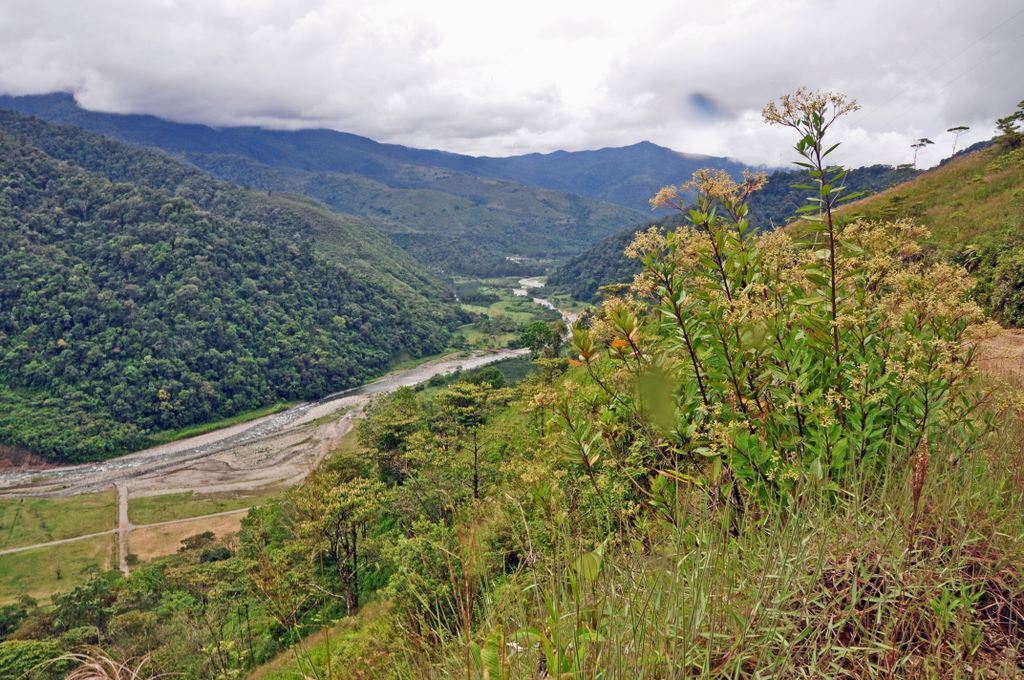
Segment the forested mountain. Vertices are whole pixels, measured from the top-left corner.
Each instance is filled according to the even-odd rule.
[[[624,250],[634,239],[638,231],[643,231],[651,227],[656,227],[660,230],[680,224],[681,220],[675,215],[652,221],[619,232],[603,239],[583,253],[569,260],[560,266],[548,277],[547,285],[567,291],[576,299],[582,301],[593,302],[598,299],[598,291],[601,286],[612,284],[629,284],[639,269],[638,263],[624,256]]]
[[[624,256],[623,251],[638,230],[654,225],[664,225],[665,219],[645,225],[637,225],[608,237],[562,265],[549,278],[549,284],[569,291],[576,299],[595,302],[600,286],[615,283],[629,283],[639,270],[639,263]],[[770,229],[784,224],[792,218],[796,210],[806,203],[806,190],[794,188],[794,184],[806,183],[805,171],[793,170],[773,173],[763,188],[751,196],[748,217],[751,224],[760,229]],[[896,169],[886,165],[877,165],[850,170],[846,182],[849,192],[863,191],[877,192],[910,180],[922,171],[911,169]]]
[[[99,174],[113,182],[127,182],[155,189],[190,200],[201,208],[222,217],[267,225],[277,235],[290,240],[311,240],[315,248],[337,262],[379,281],[411,305],[436,304],[438,292],[446,286],[441,279],[425,270],[364,219],[327,210],[319,203],[300,196],[269,192],[255,192],[215,178],[161,152],[132,146],[73,126],[49,124],[42,120],[0,109],[0,131],[18,141],[38,148],[50,156]],[[452,314],[452,307],[442,301],[441,310]]]
[[[688,177],[700,167],[722,168],[737,176],[745,166],[729,158],[682,153],[645,141],[633,145],[572,152],[560,151],[505,157],[480,157],[380,143],[364,137],[330,130],[276,131],[250,127],[215,129],[206,126],[174,123],[151,116],[106,114],[82,110],[68,93],[22,97],[0,96],[0,107],[15,109],[53,121],[69,123],[142,144],[156,146],[187,155],[245,157],[267,166],[355,174],[395,186],[416,183],[415,173],[407,174],[409,167],[426,167],[568,192],[646,212],[650,195],[677,177]],[[205,163],[216,164],[216,158],[207,158]]]
[[[278,400],[311,398],[379,375],[398,354],[420,355],[441,350],[459,316],[444,288],[380,235],[357,221],[340,219],[313,204],[241,190],[155,152],[140,150],[71,128],[59,128],[10,113],[0,119],[0,441],[61,461],[100,458],[146,444],[151,433],[225,416]]]
[[[738,177],[744,168],[743,164],[728,158],[682,153],[648,142],[641,142],[630,146],[573,152],[561,151],[545,154],[532,154],[502,158],[478,158],[478,173],[524,183],[562,190],[607,201],[649,213],[649,198],[663,186],[681,178],[689,178],[696,169],[707,167],[721,168]]]
[[[781,226],[792,220],[797,210],[807,203],[807,191],[793,186],[807,183],[806,171],[798,169],[772,173],[763,188],[751,196],[749,218],[750,222],[761,229],[769,229]],[[846,178],[846,185],[849,192],[861,192],[876,193],[907,181],[921,174],[921,170],[910,168],[895,168],[889,165],[873,165],[850,170]]]
[[[255,187],[300,193],[321,201],[335,211],[366,217],[421,260],[449,271],[474,274],[513,273],[522,269],[505,258],[512,256],[561,257],[574,255],[594,241],[643,218],[636,210],[577,195],[581,193],[602,194],[596,187],[613,187],[631,182],[628,178],[600,178],[620,163],[620,159],[600,164],[587,160],[577,173],[580,180],[547,189],[542,182],[571,174],[560,165],[542,173],[534,169],[538,159],[524,157],[505,166],[505,159],[486,159],[378,143],[363,137],[326,130],[274,131],[248,127],[219,129],[174,123],[149,116],[104,114],[81,110],[68,94],[30,97],[0,97],[0,107],[18,110],[53,122],[68,123],[133,143],[158,147],[226,180]],[[646,178],[644,184],[656,187],[672,179]],[[694,162],[662,149],[689,169]],[[649,155],[640,153],[636,161],[646,167]],[[549,155],[556,164],[563,164],[561,154]],[[536,182],[542,188],[519,183]]]

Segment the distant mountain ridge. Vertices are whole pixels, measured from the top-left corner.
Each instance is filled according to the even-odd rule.
[[[560,151],[503,158],[470,156],[380,143],[357,135],[329,130],[276,131],[250,127],[214,128],[202,125],[175,123],[152,116],[97,113],[83,110],[68,93],[22,97],[0,96],[0,107],[16,110],[54,122],[71,124],[134,144],[156,147],[178,156],[218,177],[258,188],[299,193],[317,199],[335,211],[365,217],[426,263],[457,273],[516,273],[518,266],[507,259],[511,255],[564,258],[577,254],[592,242],[650,217],[648,199],[663,185],[687,180],[695,169],[712,165],[738,174],[743,165],[729,159],[686,155],[645,141],[626,147],[574,152]]]
[[[681,153],[645,140],[629,146],[577,151],[558,151],[505,157],[477,156],[377,142],[359,135],[327,129],[286,131],[249,127],[216,128],[197,124],[175,123],[151,115],[98,113],[80,108],[69,93],[15,97],[0,94],[0,108],[8,108],[56,122],[72,124],[137,143],[158,147],[184,154],[240,154],[267,165],[291,167],[312,172],[334,172],[353,173],[397,186],[416,187],[420,181],[401,172],[404,165],[442,168],[461,173],[572,193],[647,212],[649,198],[666,184],[684,182],[700,167],[717,167],[738,175],[746,165],[729,158]]]

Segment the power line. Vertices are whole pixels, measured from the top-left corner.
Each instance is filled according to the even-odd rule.
[[[1013,20],[1024,14],[1024,7],[1011,16],[1003,20],[987,32],[973,41],[965,47],[944,61],[938,64],[928,71],[915,79],[911,84],[920,84],[920,81],[935,73],[961,56],[983,40],[988,37]],[[874,107],[875,109],[879,109],[887,105],[899,97],[903,93],[896,93],[883,103]],[[1013,41],[1010,44],[1019,40],[1019,37]]]
[[[885,106],[900,97],[906,95],[907,90],[917,85],[921,85],[922,81],[950,64],[988,37],[1017,18],[1024,14],[1024,9],[1020,9],[977,38],[953,55],[933,67],[929,71],[914,79],[911,83],[882,103],[872,106],[868,116],[880,114]],[[942,87],[946,88],[966,77],[1024,38],[1024,33],[1005,43],[962,73],[945,82],[938,82]],[[924,104],[920,101],[909,101],[887,117],[890,121],[902,118],[905,113]]]
[[[1005,50],[1024,38],[1024,33],[1007,42],[1003,46],[972,66],[966,71],[945,82],[940,83],[941,87],[947,88],[962,79],[966,77],[993,59]],[[909,101],[899,109],[890,115],[890,119],[900,119],[904,114],[913,109],[922,106],[925,102],[917,101]]]

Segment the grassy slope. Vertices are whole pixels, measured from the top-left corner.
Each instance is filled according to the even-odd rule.
[[[1024,148],[1008,154],[990,148],[959,157],[908,182],[851,204],[840,212],[843,223],[858,217],[874,219],[908,217],[929,228],[932,234],[930,243],[943,250],[956,249],[992,232],[1024,229]]]
[[[129,518],[133,525],[142,525],[177,520],[196,518],[216,513],[253,507],[264,503],[276,496],[277,492],[262,490],[253,492],[237,493],[199,494],[191,492],[142,497],[129,500]]]

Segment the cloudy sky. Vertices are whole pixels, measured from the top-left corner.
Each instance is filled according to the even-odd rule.
[[[792,159],[789,135],[761,124],[759,110],[769,99],[802,85],[846,92],[864,105],[840,131],[847,164],[909,162],[911,141],[924,135],[936,141],[919,159],[927,166],[948,155],[953,139],[945,130],[959,124],[972,126],[960,146],[992,136],[995,118],[1009,113],[1024,96],[1024,4],[1019,0],[758,0],[586,0],[451,1],[345,0],[0,0],[0,92],[18,95],[70,90],[84,107],[103,111],[149,113],[176,120],[221,125],[252,124],[278,128],[329,127],[396,143],[475,154],[499,155],[624,145],[646,139],[682,151],[732,156],[747,162],[780,165]]]

